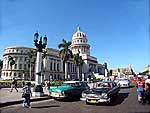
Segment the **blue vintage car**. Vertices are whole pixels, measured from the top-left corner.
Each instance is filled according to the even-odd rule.
[[[116,96],[120,90],[120,89],[115,82],[109,81],[99,81],[101,82],[96,82],[94,87],[88,90],[83,91],[82,94],[82,98],[79,99],[82,100],[86,102],[87,104],[94,103],[109,102],[109,104],[112,100],[112,98]]]
[[[87,82],[77,81],[65,81],[62,85],[56,88],[54,88],[50,89],[50,96],[53,98],[58,100],[58,99],[73,98],[78,98],[82,95],[81,94],[83,91],[88,89],[89,87],[87,84]]]

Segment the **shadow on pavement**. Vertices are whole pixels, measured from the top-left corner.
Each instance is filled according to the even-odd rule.
[[[136,86],[132,85],[128,87],[121,87],[121,89],[127,89],[134,88]]]
[[[48,105],[46,106],[33,106],[32,108],[40,109],[43,108],[49,108],[56,107],[60,107],[60,105]]]
[[[80,98],[71,98],[73,97],[70,98],[58,99],[55,98],[54,100],[62,102],[75,102],[80,101]]]
[[[112,101],[112,102],[107,105],[111,106],[114,106],[120,104],[128,97],[129,93],[119,93],[117,97],[113,100]]]

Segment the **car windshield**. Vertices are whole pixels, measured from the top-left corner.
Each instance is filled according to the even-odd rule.
[[[100,83],[97,83],[97,88],[111,88],[111,85],[108,83],[104,83],[106,82],[102,83],[104,82]]]
[[[128,79],[121,79],[118,81],[128,81]]]
[[[69,86],[76,87],[82,85],[79,83],[63,83],[62,86]]]

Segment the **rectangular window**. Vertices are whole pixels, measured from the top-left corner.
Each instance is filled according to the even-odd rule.
[[[17,62],[18,57],[15,57],[15,61]]]
[[[28,64],[28,68],[30,68],[30,64]]]
[[[14,67],[14,69],[17,69],[17,64],[15,64]]]
[[[59,71],[59,62],[57,65],[57,71]]]
[[[16,73],[14,73],[14,77],[16,77]]]
[[[26,58],[25,56],[24,61],[27,61],[27,57]]]
[[[22,61],[22,57],[20,57],[20,61]]]
[[[6,65],[5,63],[4,69],[6,69]]]
[[[19,69],[22,69],[22,64],[19,64]]]
[[[22,73],[19,73],[18,77],[21,78],[22,77]]]
[[[28,69],[27,68],[25,63],[24,66],[24,70]]]
[[[52,61],[50,64],[50,69],[52,72]]]
[[[54,63],[54,71],[56,71],[56,63]]]

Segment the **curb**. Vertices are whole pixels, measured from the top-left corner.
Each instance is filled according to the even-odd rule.
[[[0,103],[0,108],[11,105],[19,104],[23,103],[23,99],[14,101],[4,102]],[[43,97],[35,98],[31,99],[31,102],[40,101],[49,99],[53,99],[49,96],[45,96],[47,97]]]

